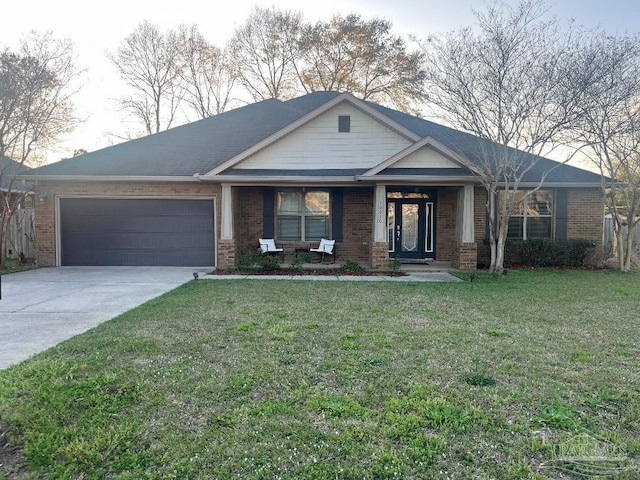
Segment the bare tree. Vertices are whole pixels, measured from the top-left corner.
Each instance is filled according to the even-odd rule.
[[[466,28],[422,43],[427,59],[427,100],[437,107],[449,123],[478,137],[475,158],[467,158],[468,167],[476,172],[487,193],[487,210],[491,256],[490,271],[502,271],[509,219],[516,206],[516,192],[527,174],[535,169],[542,179],[537,188],[541,186],[550,170],[540,171],[546,164],[540,155],[547,154],[557,146],[556,140],[575,117],[583,86],[573,83],[566,70],[576,52],[579,39],[571,25],[563,29],[555,18],[547,19],[547,11],[541,0],[524,0],[515,7],[499,2],[488,3],[484,12],[475,12],[476,22],[473,28]]]
[[[80,73],[75,67],[72,44],[67,40],[55,40],[50,33],[40,34],[34,33],[22,40],[18,51],[13,52],[6,49],[0,52],[0,266],[4,265],[6,252],[6,231],[8,224],[28,193],[28,187],[18,178],[33,162],[37,154],[57,141],[60,136],[70,131],[76,122],[70,98],[78,89],[73,87]]]
[[[195,24],[190,27],[181,26],[179,30],[179,39],[182,62],[181,76],[185,90],[184,99],[198,115],[201,119],[224,112],[228,107],[232,99],[231,95],[237,80],[237,70],[228,53],[207,41],[199,31]]]
[[[106,55],[116,67],[123,81],[133,90],[133,94],[120,100],[122,107],[140,121],[148,134],[156,133],[170,127],[176,116],[181,100],[181,68],[178,36],[175,31],[162,32],[154,25],[146,21],[137,27],[135,31],[123,40],[116,53]]]
[[[640,76],[640,38],[636,36],[616,36],[603,32],[596,32],[584,49],[580,64],[573,65],[572,72],[588,86],[581,104],[582,114],[577,128],[578,140],[587,146],[585,153],[601,171],[606,206],[613,219],[619,265],[621,271],[628,271],[632,267],[634,230],[639,220],[638,215],[640,208]]]
[[[329,21],[306,26],[300,41],[299,56],[296,60],[297,70],[303,89],[308,92],[320,90],[347,91],[363,98],[392,106],[404,111],[416,111],[412,106],[424,100],[424,54],[420,52],[408,52],[403,38],[390,34],[392,23],[382,19],[363,20],[357,13],[344,17],[336,15]]]
[[[302,14],[286,11],[279,11],[274,8],[268,8],[255,7],[246,22],[236,30],[230,44],[233,58],[238,70],[240,81],[255,101],[271,98],[286,99],[296,96],[296,79],[294,63],[302,22]]]

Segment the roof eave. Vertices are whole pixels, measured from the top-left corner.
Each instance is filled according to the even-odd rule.
[[[173,183],[178,182],[198,182],[200,181],[196,175],[190,176],[134,176],[112,175],[44,175],[23,175],[18,177],[24,180],[33,181],[37,183],[44,182],[169,182]]]
[[[548,188],[597,188],[601,189],[602,187],[601,182],[544,182],[541,186],[540,182],[521,182],[518,184],[518,188],[534,188],[539,187],[543,189]],[[504,188],[504,183],[500,183],[499,186]]]
[[[283,183],[355,183],[354,175],[344,176],[301,176],[279,175],[260,176],[250,175],[201,175],[197,177],[203,182],[226,183],[231,183],[260,184],[277,182]]]
[[[478,177],[474,176],[444,176],[422,175],[359,175],[354,178],[361,182],[370,182],[374,183],[387,182],[415,183],[444,184],[452,185],[453,184],[459,184],[478,183]]]

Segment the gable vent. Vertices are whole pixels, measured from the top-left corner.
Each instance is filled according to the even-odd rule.
[[[345,133],[351,132],[350,131],[350,116],[348,115],[342,115],[338,116],[338,132]]]

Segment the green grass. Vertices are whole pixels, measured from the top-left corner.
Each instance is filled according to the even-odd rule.
[[[546,467],[558,446],[581,434],[605,439],[625,454],[626,466],[640,463],[640,273],[511,270],[506,278],[481,274],[473,283],[445,284],[390,282],[303,282],[246,280],[194,281],[15,367],[0,372],[0,429],[9,445],[19,447],[22,465],[0,464],[0,478],[33,478],[134,479],[277,478],[296,479],[469,478],[530,479],[558,478],[559,471]],[[636,479],[639,471],[628,469],[615,478]],[[568,465],[563,478],[574,478]]]

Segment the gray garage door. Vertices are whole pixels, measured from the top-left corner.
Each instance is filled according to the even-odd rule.
[[[124,199],[66,198],[60,200],[61,242],[62,265],[73,266],[81,265],[148,266],[214,266],[214,206],[212,200],[140,199]]]

